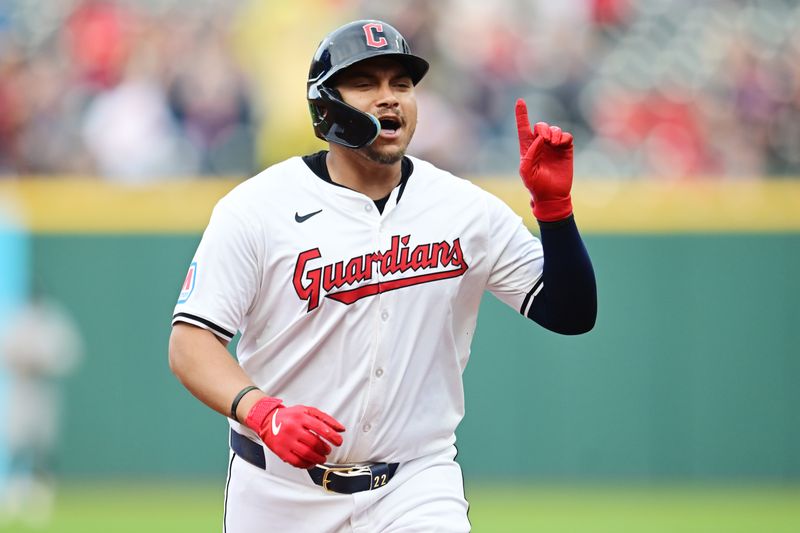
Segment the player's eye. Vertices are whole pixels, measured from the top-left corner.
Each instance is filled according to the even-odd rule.
[[[374,83],[369,78],[360,76],[355,78],[351,79],[349,85],[356,87],[366,87],[371,85]]]

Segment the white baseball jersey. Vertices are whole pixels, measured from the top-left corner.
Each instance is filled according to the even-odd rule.
[[[206,328],[227,341],[242,331],[236,354],[242,368],[265,393],[283,399],[285,405],[303,404],[319,408],[345,424],[344,443],[328,456],[329,463],[403,462],[441,451],[455,443],[455,429],[464,415],[462,373],[468,361],[480,300],[487,289],[517,311],[530,305],[534,284],[542,277],[542,245],[503,202],[478,187],[413,157],[413,171],[398,202],[399,187],[392,192],[381,214],[367,195],[321,180],[298,156],[273,166],[236,187],[217,204],[192,262],[173,320]],[[258,441],[253,431],[231,420],[233,429]]]

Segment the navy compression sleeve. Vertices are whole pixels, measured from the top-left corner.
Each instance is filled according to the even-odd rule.
[[[531,319],[549,330],[566,335],[575,335],[590,331],[594,327],[597,311],[596,283],[592,265],[575,223],[574,216],[570,215],[567,219],[555,222],[539,222],[544,260],[542,277],[534,286],[523,304],[521,312]],[[525,312],[531,298],[534,298],[529,309]]]

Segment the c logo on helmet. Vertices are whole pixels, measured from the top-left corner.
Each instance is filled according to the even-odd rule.
[[[379,48],[386,46],[388,43],[387,39],[383,36],[376,38],[376,35],[383,33],[383,25],[379,23],[369,23],[362,26],[366,36],[366,42],[368,46]]]

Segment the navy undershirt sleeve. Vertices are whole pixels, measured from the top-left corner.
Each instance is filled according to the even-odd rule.
[[[591,261],[579,233],[573,215],[566,219],[555,222],[539,222],[544,259],[542,279],[534,287],[523,305],[523,313],[530,297],[534,297],[526,316],[549,330],[566,335],[574,335],[587,332],[593,328],[596,319],[597,309],[596,281]]]

